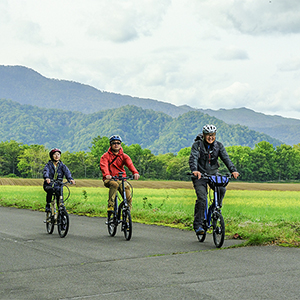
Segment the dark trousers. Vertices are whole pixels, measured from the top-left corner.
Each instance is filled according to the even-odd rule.
[[[192,178],[194,188],[197,196],[197,199],[195,204],[194,215],[194,220],[193,227],[196,231],[199,227],[203,227],[203,222],[205,218],[204,211],[205,213],[207,194],[207,185],[209,184],[209,180],[200,178],[201,179]],[[220,187],[220,193],[219,206],[222,206],[222,201],[225,195],[226,189],[225,187]]]
[[[47,193],[46,198],[47,205],[49,203],[51,203],[53,194],[55,193],[56,197],[56,199],[59,199],[60,195],[60,187],[56,186],[52,187],[51,185],[45,184],[43,187],[46,193]]]

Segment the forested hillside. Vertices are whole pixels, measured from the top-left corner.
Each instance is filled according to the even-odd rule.
[[[91,114],[85,114],[78,112],[65,111],[56,109],[46,109],[28,105],[24,105],[8,100],[0,99],[0,141],[14,140],[20,143],[44,145],[49,148],[56,146],[62,148],[63,151],[88,151],[93,138],[100,136],[109,136],[113,134],[120,134],[127,145],[138,144],[143,148],[150,149],[154,154],[171,152],[176,153],[183,148],[191,146],[194,138],[201,130],[203,124],[212,123],[218,127],[218,139],[226,146],[239,145],[253,148],[258,142],[263,141],[269,142],[275,146],[281,144],[281,142],[266,135],[250,130],[245,126],[235,125],[229,125],[222,121],[198,111],[185,113],[177,118],[173,118],[166,114],[133,106],[126,106],[116,109],[101,111]]]
[[[21,66],[0,66],[0,99],[3,98],[15,101],[22,104],[28,104],[48,108],[56,108],[74,111],[79,111],[87,114],[102,110],[106,110],[112,108],[118,108],[127,105],[133,105],[147,109],[151,109],[155,111],[167,112],[171,116],[175,117],[181,114],[194,109],[187,106],[177,106],[164,102],[150,99],[146,99],[117,94],[99,90],[91,86],[75,82],[64,80],[50,79],[43,76],[34,70]]]
[[[227,123],[234,125],[240,124],[246,126],[252,130],[266,134],[287,144],[292,145],[300,143],[300,120],[267,115],[244,108],[240,108],[228,110],[223,109],[217,110],[201,110],[201,100],[197,109],[185,105],[181,106],[176,106],[166,102],[149,99],[145,99],[124,95],[102,91],[90,86],[76,82],[46,78],[37,72],[24,66],[0,66],[0,98],[12,100],[22,104],[27,104],[45,108],[63,109],[69,111],[77,111],[88,114],[109,109],[122,107],[128,105],[133,105],[145,109],[151,109],[158,112],[162,112],[172,117],[177,117],[190,111],[198,111],[215,117]],[[182,99],[183,104],[186,99]]]

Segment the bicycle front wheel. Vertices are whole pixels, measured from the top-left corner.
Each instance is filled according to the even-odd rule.
[[[113,237],[114,236],[115,236],[117,229],[116,217],[114,212],[108,212],[107,224],[108,230],[109,235]]]
[[[67,235],[69,228],[69,216],[65,208],[59,212],[57,224],[58,228],[58,232],[61,238],[63,238]]]
[[[197,235],[197,237],[199,241],[200,242],[204,242],[204,241],[206,237],[206,231],[202,234]]]
[[[213,239],[215,244],[217,248],[221,248],[224,242],[225,234],[225,226],[224,219],[221,213],[222,212],[215,212],[213,215],[213,223],[212,221],[213,227]]]
[[[54,217],[51,212],[46,212],[46,229],[48,234],[52,234],[54,230]]]
[[[130,240],[132,235],[132,221],[130,211],[129,209],[126,209],[122,211],[121,219],[122,223],[122,229],[124,233],[124,236],[126,240]]]

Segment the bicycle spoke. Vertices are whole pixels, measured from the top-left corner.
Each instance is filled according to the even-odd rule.
[[[213,239],[216,246],[218,248],[222,247],[223,243],[224,243],[225,233],[225,226],[224,219],[221,213],[222,212],[215,212],[213,216]]]
[[[59,212],[58,221],[57,226],[58,224],[58,232],[60,236],[60,237],[64,238],[67,235],[69,227],[69,217],[67,212],[65,208]]]
[[[131,210],[127,209],[122,212],[122,229],[124,233],[124,235],[126,240],[130,240],[132,235],[132,223],[130,211]]]
[[[108,216],[107,221],[106,223],[108,228],[108,232],[110,236],[115,236],[117,229],[116,217],[114,213],[115,212],[108,212]]]
[[[54,219],[51,212],[47,212],[46,215],[46,229],[48,234],[52,234],[54,229]]]

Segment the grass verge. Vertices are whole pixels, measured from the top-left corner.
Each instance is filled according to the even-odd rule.
[[[224,199],[222,212],[225,220],[227,238],[241,238],[245,241],[244,245],[260,245],[271,244],[300,247],[300,224],[299,220],[300,210],[300,193],[293,191],[260,191],[228,190]],[[175,227],[186,230],[192,230],[195,195],[194,191],[190,189],[138,189],[134,189],[132,216],[134,222]],[[66,204],[69,213],[80,215],[106,217],[108,189],[89,187],[70,187],[71,195]],[[41,186],[1,186],[0,197],[0,205],[44,211],[46,195]]]

